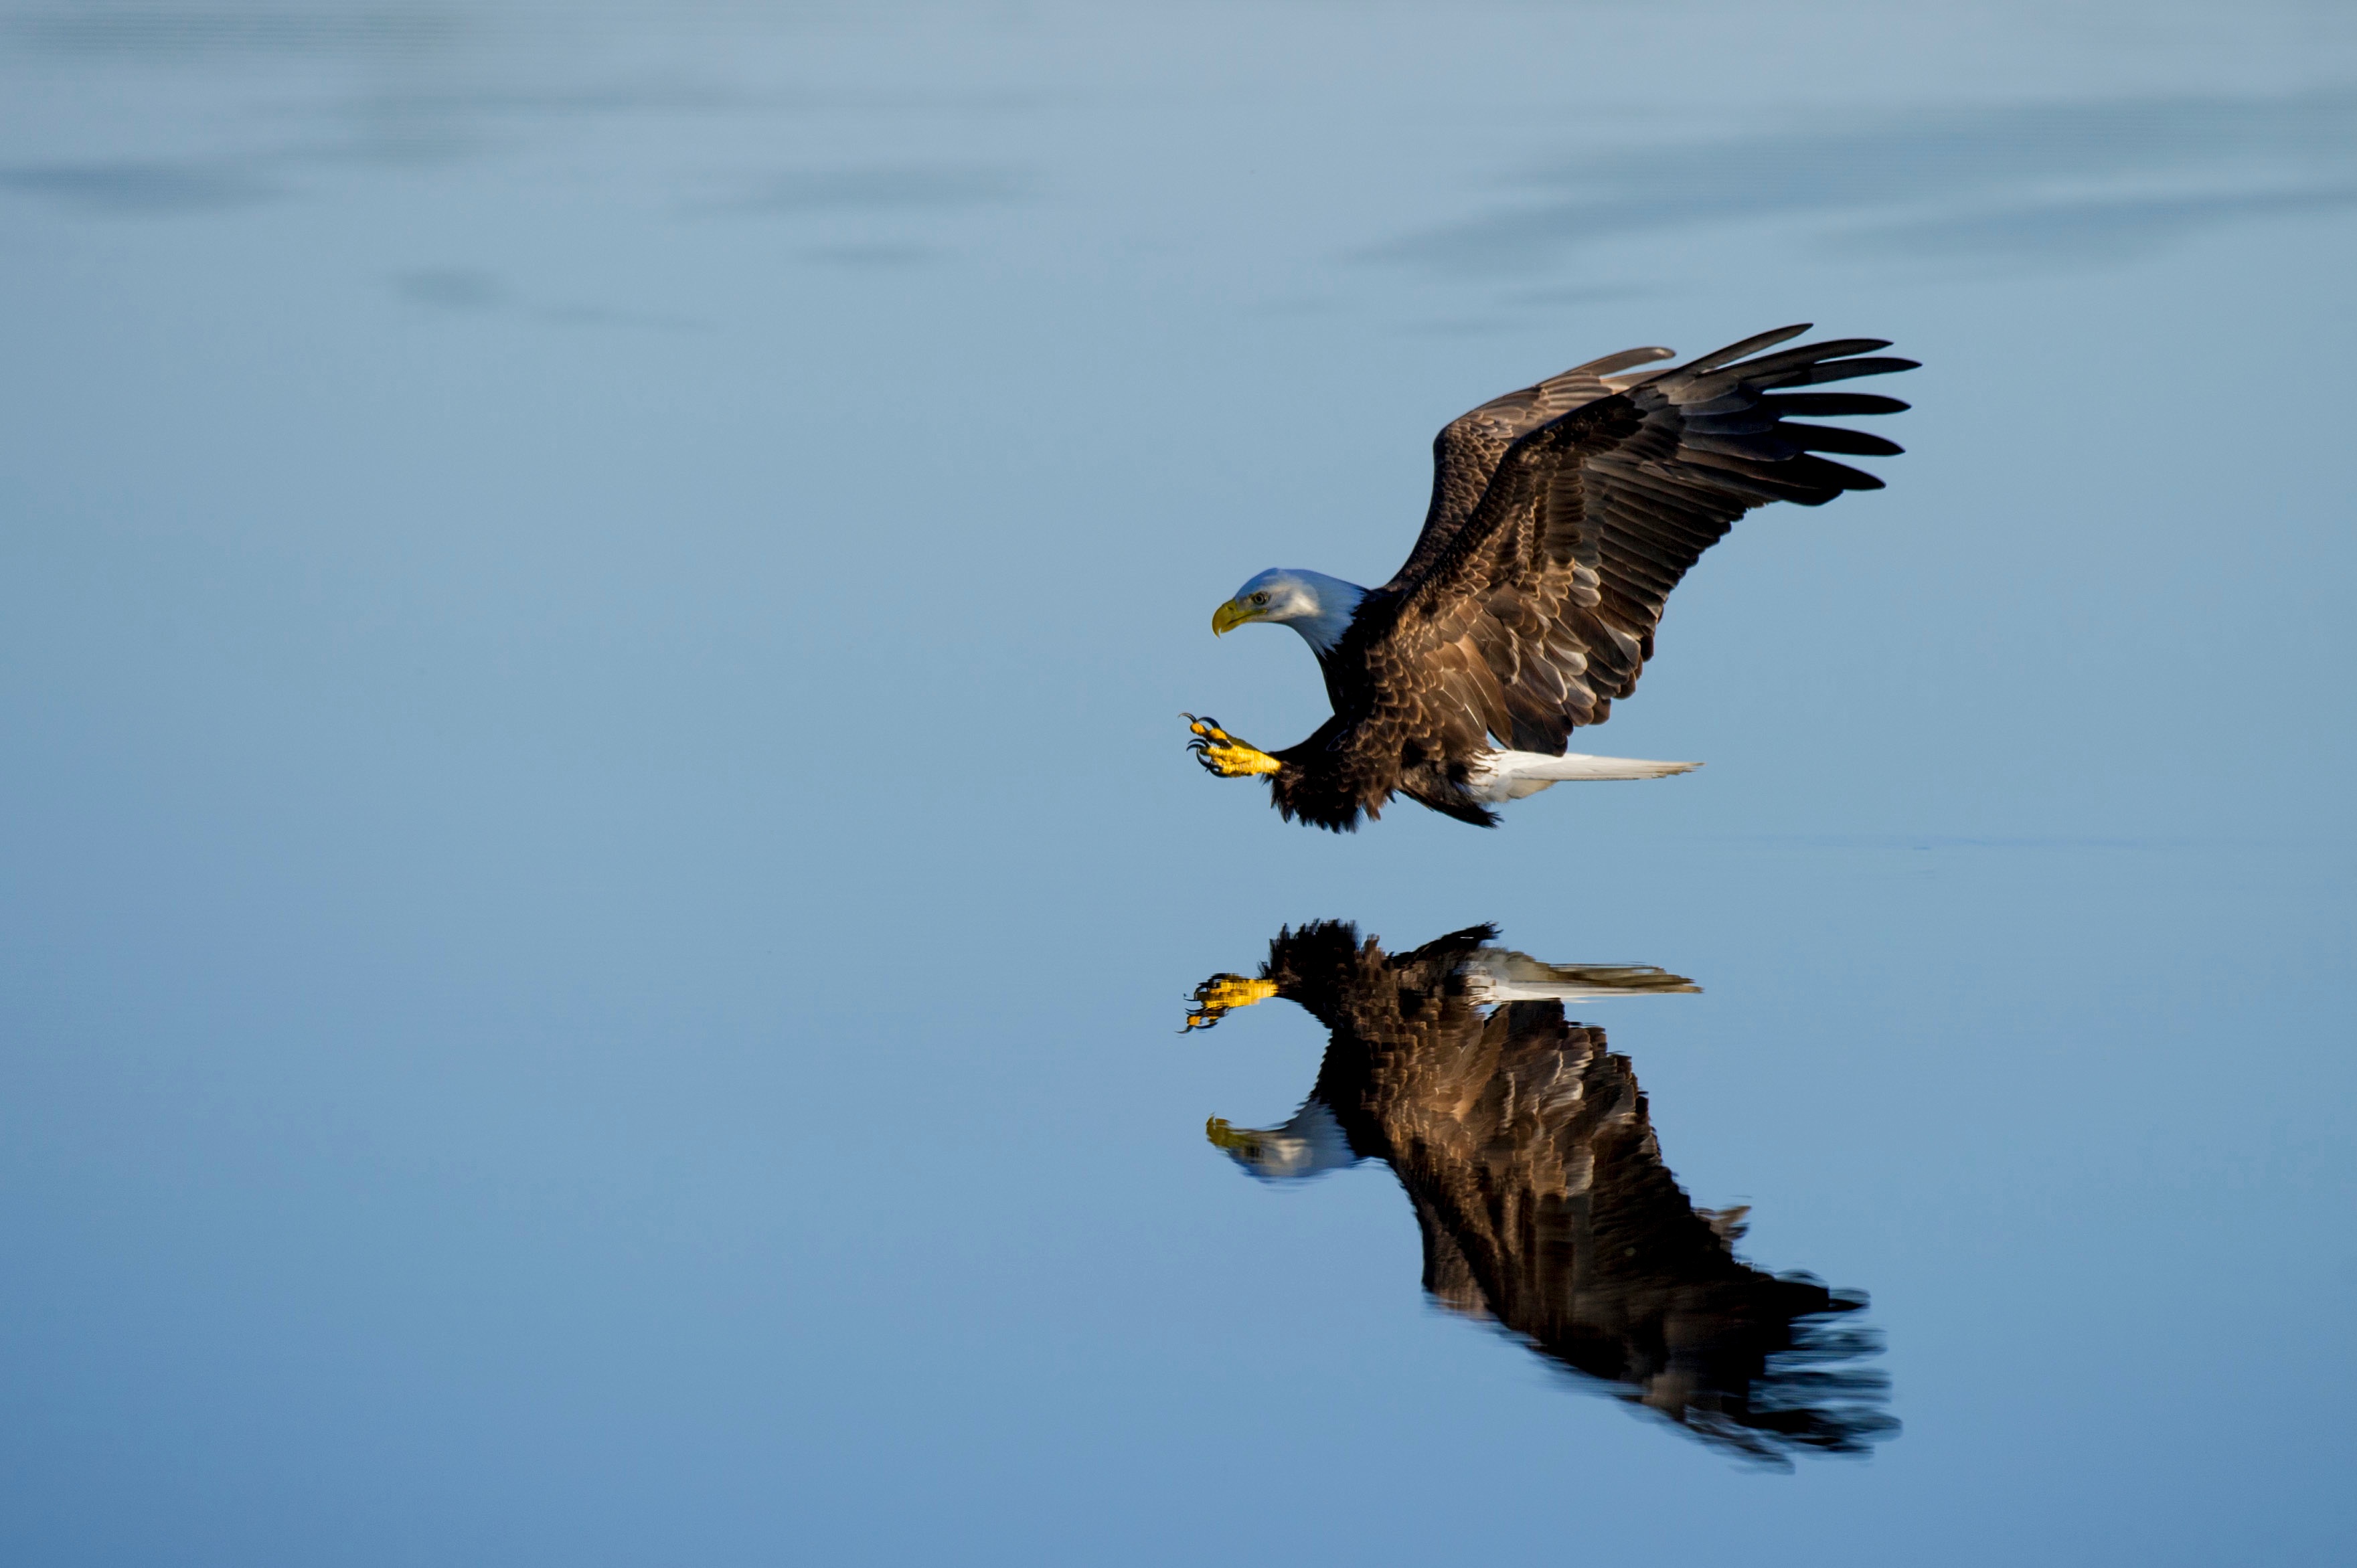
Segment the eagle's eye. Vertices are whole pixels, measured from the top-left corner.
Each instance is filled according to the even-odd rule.
[[[1253,602],[1257,605],[1265,605],[1268,602],[1269,596],[1268,593],[1264,591],[1254,593],[1252,596]]]

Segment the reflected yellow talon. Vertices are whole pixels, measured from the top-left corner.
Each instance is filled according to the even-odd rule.
[[[1182,713],[1194,737],[1187,744],[1203,768],[1217,776],[1232,778],[1269,774],[1278,771],[1282,765],[1278,759],[1239,740],[1222,729],[1214,719]]]
[[[1232,974],[1221,974],[1202,983],[1195,993],[1196,999],[1205,1006],[1224,1010],[1252,1005],[1276,994],[1277,987],[1275,982],[1264,979],[1247,979]]]
[[[1277,985],[1272,981],[1249,979],[1231,973],[1220,973],[1199,984],[1191,993],[1196,1005],[1189,1011],[1181,1031],[1211,1027],[1232,1009],[1253,1005],[1277,993]]]

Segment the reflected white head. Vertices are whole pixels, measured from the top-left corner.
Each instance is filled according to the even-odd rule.
[[[1313,1096],[1283,1127],[1263,1130],[1237,1129],[1222,1118],[1211,1118],[1206,1125],[1206,1136],[1254,1176],[1267,1181],[1304,1178],[1351,1165],[1358,1160],[1334,1112]]]
[[[1366,590],[1339,578],[1304,569],[1270,569],[1254,575],[1214,612],[1212,626],[1216,635],[1250,622],[1263,621],[1292,626],[1319,654],[1328,651],[1340,639]]]

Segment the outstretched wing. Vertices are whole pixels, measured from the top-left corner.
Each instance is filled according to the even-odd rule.
[[[1482,730],[1515,749],[1560,754],[1573,727],[1605,722],[1612,701],[1633,692],[1671,590],[1743,511],[1781,499],[1818,506],[1845,490],[1882,488],[1875,478],[1815,454],[1897,455],[1899,446],[1861,432],[1798,422],[1796,417],[1899,413],[1906,403],[1870,394],[1787,390],[1914,368],[1914,360],[1870,357],[1883,339],[1844,339],[1760,354],[1808,328],[1803,325],[1760,335],[1578,405],[1510,441],[1477,505],[1436,542],[1432,526],[1401,573],[1377,593],[1364,634],[1370,671],[1415,687],[1426,754],[1456,757],[1479,746]],[[1375,705],[1405,717],[1395,693]]]
[[[1631,1058],[1609,1050],[1602,1028],[1567,1022],[1558,1002],[1515,1002],[1498,1008],[1478,1032],[1413,1058],[1372,1052],[1357,1117],[1380,1132],[1353,1131],[1352,1150],[1386,1159],[1411,1197],[1425,1239],[1426,1287],[1449,1307],[1493,1318],[1541,1355],[1679,1424],[1699,1438],[1769,1464],[1788,1464],[1792,1452],[1864,1453],[1898,1428],[1887,1412],[1888,1381],[1863,1360],[1879,1349],[1879,1337],[1845,1323],[1866,1301],[1803,1277],[1777,1277],[1738,1259],[1731,1247],[1740,1218],[1698,1210],[1665,1164]]]
[[[1863,1452],[1892,1431],[1884,1380],[1857,1361],[1879,1347],[1873,1336],[1841,1324],[1865,1302],[1807,1279],[1771,1276],[1734,1256],[1738,1217],[1698,1210],[1665,1165],[1631,1058],[1609,1050],[1603,1029],[1567,1022],[1559,1001],[1512,1001],[1484,1014],[1481,976],[1516,966],[1564,972],[1493,946],[1495,928],[1475,927],[1394,957],[1347,924],[1321,922],[1279,934],[1261,975],[1326,1024],[1332,1036],[1311,1098],[1335,1113],[1353,1155],[1385,1159],[1411,1197],[1424,1240],[1424,1286],[1451,1309],[1496,1321],[1544,1357],[1666,1417],[1706,1440],[1773,1464],[1791,1451]]]
[[[1479,503],[1512,441],[1579,407],[1619,392],[1640,378],[1615,373],[1672,357],[1671,349],[1645,346],[1620,352],[1578,365],[1538,383],[1495,398],[1459,416],[1442,429],[1434,441],[1435,475],[1432,498],[1424,527],[1401,576],[1416,571],[1435,558]]]

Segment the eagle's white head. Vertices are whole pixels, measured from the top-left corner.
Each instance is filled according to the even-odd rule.
[[[1212,627],[1216,635],[1250,622],[1270,622],[1292,626],[1318,653],[1326,653],[1339,642],[1367,590],[1327,575],[1301,569],[1267,569],[1250,579],[1213,614]]]
[[[1262,1130],[1235,1128],[1222,1118],[1211,1118],[1206,1126],[1206,1137],[1255,1177],[1269,1181],[1305,1178],[1353,1165],[1359,1160],[1332,1109],[1313,1097],[1283,1127]]]

